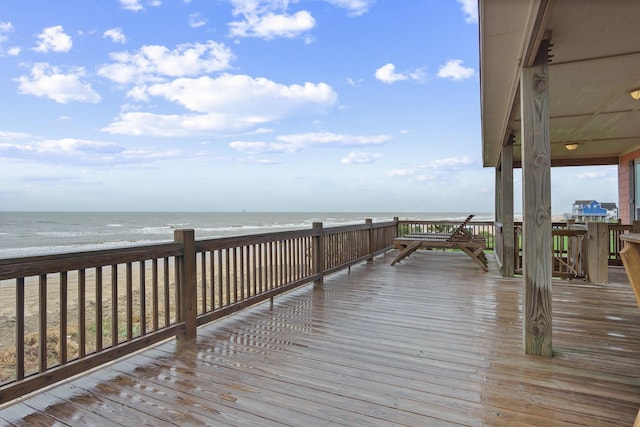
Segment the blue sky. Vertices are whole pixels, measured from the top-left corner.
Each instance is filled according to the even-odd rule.
[[[46,1],[22,0],[4,3],[0,15],[0,100],[0,210],[241,211],[493,212],[494,170],[481,167],[477,8],[475,0],[155,0]],[[616,168],[568,168],[552,171],[553,213],[569,212],[574,199],[617,201]],[[516,212],[518,208],[520,178],[516,173]]]

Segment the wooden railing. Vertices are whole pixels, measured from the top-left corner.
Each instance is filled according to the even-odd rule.
[[[584,278],[586,273],[584,264],[586,260],[584,240],[587,236],[586,223],[560,222],[552,222],[553,246],[553,276],[565,278]],[[609,223],[607,226],[609,234],[608,265],[622,265],[619,253],[623,246],[623,241],[619,236],[632,231],[634,225],[625,225],[617,223]],[[514,237],[515,257],[515,274],[522,274],[522,223],[517,221],[514,225],[515,229]],[[496,240],[501,241],[502,237],[498,235]],[[500,226],[496,223],[496,229],[501,230]],[[501,257],[501,250],[497,255]]]
[[[368,219],[365,224],[328,228],[317,222],[312,229],[196,241],[192,230],[176,230],[173,243],[109,250],[7,259],[0,260],[0,278],[1,304],[9,304],[15,321],[8,340],[4,331],[0,351],[0,404],[172,337],[188,341],[196,336],[198,326],[313,281],[321,285],[323,276],[372,258],[391,248],[397,229],[397,221],[374,224]]]
[[[566,228],[563,223],[553,223],[552,228],[552,254],[553,258],[552,265],[552,276],[563,278],[581,278],[585,277],[585,272],[583,260],[584,252],[584,240],[587,235],[587,231],[585,227],[576,226],[579,228]],[[514,269],[515,274],[523,274],[523,268],[522,227],[522,223],[515,224],[515,231],[514,235],[516,247]]]

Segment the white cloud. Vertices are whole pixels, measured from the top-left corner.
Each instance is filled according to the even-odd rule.
[[[391,63],[387,63],[375,71],[375,75],[376,79],[388,84],[392,84],[399,81],[409,80],[413,80],[417,81],[422,82],[426,80],[426,74],[423,69],[417,69],[403,73],[397,73],[395,65]]]
[[[33,138],[32,134],[17,132],[0,131],[0,141],[12,141]]]
[[[269,39],[280,37],[294,38],[315,27],[315,19],[308,11],[302,10],[292,14],[287,13],[289,0],[232,0],[233,16],[242,16],[242,20],[229,23],[230,35],[236,37],[253,37]]]
[[[441,66],[437,74],[438,77],[443,78],[450,78],[454,80],[460,80],[472,77],[475,73],[475,70],[471,67],[464,67],[462,64],[463,61],[458,59],[454,59],[448,61],[445,65]]]
[[[0,57],[5,53],[4,47],[1,45],[9,40],[8,33],[14,31],[14,25],[10,22],[0,22]],[[15,56],[19,55],[21,51],[21,47],[11,47],[6,50],[6,54],[10,56]]]
[[[222,114],[157,114],[146,112],[128,112],[122,114],[113,122],[101,130],[113,134],[138,136],[145,135],[161,137],[175,137],[206,136],[228,132],[237,133],[249,130],[266,123],[267,119],[254,116],[233,116]]]
[[[324,0],[335,6],[348,10],[350,15],[355,16],[359,16],[363,14],[368,12],[369,8],[375,3],[375,0]]]
[[[327,132],[320,133],[310,133],[283,135],[277,137],[275,142],[251,141],[235,141],[229,144],[230,147],[242,152],[250,154],[275,153],[282,153],[289,154],[299,152],[307,148],[315,146],[332,146],[343,147],[366,146],[383,144],[391,139],[388,135],[360,135],[338,134]]]
[[[255,78],[245,75],[223,74],[216,78],[205,76],[196,79],[186,78],[177,79],[168,83],[151,85],[139,90],[135,95],[139,99],[144,100],[145,96],[159,96],[179,104],[192,111],[206,113],[253,115],[266,118],[270,120],[307,112],[322,112],[333,106],[338,96],[331,87],[324,83],[310,83],[287,85],[280,84],[264,78]]]
[[[14,80],[19,83],[18,87],[19,93],[48,98],[62,104],[74,102],[97,103],[101,101],[100,95],[93,90],[90,84],[82,81],[85,73],[83,68],[77,67],[69,69],[67,73],[62,73],[58,67],[51,66],[46,63],[38,63],[33,66],[30,76],[22,76]]]
[[[110,38],[112,42],[116,43],[120,43],[124,44],[126,41],[126,36],[125,36],[120,28],[111,28],[113,29],[106,30],[103,34],[103,38]]]
[[[119,0],[122,7],[126,10],[135,11],[139,11],[144,9],[144,7],[141,0]],[[155,7],[161,6],[161,0],[147,0],[146,3],[148,6]]]
[[[478,23],[478,10],[477,8],[478,4],[478,0],[457,0],[460,5],[465,16],[465,22],[470,23]]]
[[[205,25],[207,21],[200,13],[193,13],[189,15],[189,26],[193,28],[197,28],[201,27]]]
[[[13,30],[13,26],[11,22],[1,22],[0,20],[0,43],[3,43],[8,40],[7,33],[11,32]]]
[[[72,138],[37,140],[34,136],[32,140],[18,144],[0,142],[0,158],[28,160],[46,164],[68,164],[90,166],[98,166],[120,164],[134,164],[168,158],[174,158],[181,153],[177,150],[167,150],[163,151],[149,150],[130,150],[110,142],[86,140]]]
[[[411,175],[413,172],[414,171],[403,169],[399,169],[397,170],[393,170],[388,172],[387,175],[393,177],[403,177]]]
[[[37,45],[34,49],[36,51],[45,53],[50,51],[59,52],[68,52],[72,46],[72,40],[70,36],[64,33],[63,26],[56,26],[45,28],[38,36],[39,41]]]
[[[270,13],[260,16],[245,17],[245,20],[230,23],[230,35],[236,37],[248,37],[263,38],[269,40],[279,37],[294,38],[312,29],[315,25],[315,20],[308,11],[299,11],[291,15]]]
[[[229,48],[222,44],[212,41],[204,43],[182,44],[171,50],[164,46],[154,45],[145,45],[135,53],[123,52],[112,53],[110,56],[114,63],[102,66],[98,71],[99,75],[119,83],[138,83],[146,81],[162,81],[167,77],[182,77],[223,70],[229,68],[233,56]]]
[[[368,163],[372,163],[384,156],[380,153],[376,153],[364,152],[352,151],[345,156],[341,159],[341,163],[346,164],[357,163],[361,164]]]
[[[437,159],[428,164],[427,167],[436,169],[441,170],[456,170],[461,168],[467,166],[473,165],[475,162],[467,156],[460,157],[454,157],[439,159]]]
[[[405,75],[401,74],[395,72],[395,65],[391,63],[387,63],[375,71],[375,77],[379,80],[385,83],[390,84],[394,83],[398,81],[406,80],[409,78]]]
[[[409,168],[393,170],[386,174],[391,177],[400,177],[423,182],[440,178],[446,175],[453,176],[450,172],[458,172],[478,168],[479,162],[466,156],[452,157],[439,159],[435,159],[427,164],[415,165]]]
[[[120,2],[122,6],[125,10],[138,11],[143,9],[143,7],[140,3],[140,0],[120,0]]]

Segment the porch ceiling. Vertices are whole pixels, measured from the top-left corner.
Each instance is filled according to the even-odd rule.
[[[525,0],[516,2],[504,0],[480,0],[480,51],[483,152],[483,164],[490,167],[498,165],[501,146],[508,142],[510,133],[514,134],[514,159],[520,159],[520,135],[519,86],[520,64],[529,65],[544,34],[550,35],[549,93],[551,159],[552,165],[617,164],[620,155],[640,148],[640,102],[633,99],[628,93],[633,89],[640,88],[640,30],[636,21],[640,14],[640,2],[633,0],[600,1],[596,0]],[[568,143],[579,143],[578,149],[569,152],[564,146]]]

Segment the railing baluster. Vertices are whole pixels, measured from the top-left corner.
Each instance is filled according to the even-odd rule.
[[[165,320],[164,327],[166,327],[170,325],[171,314],[170,309],[170,288],[169,257],[164,257],[163,262],[163,283],[164,305],[164,316]]]
[[[24,277],[16,278],[16,380],[22,380],[25,375],[25,357],[24,346],[25,324],[25,281]]]
[[[202,252],[198,255],[200,260],[201,266],[200,272],[201,280],[201,309],[202,313],[207,313],[207,279],[206,256],[206,252]]]
[[[46,274],[39,275],[39,372],[44,372],[47,368],[47,278]]]
[[[218,293],[218,308],[224,307],[224,296],[223,275],[223,271],[222,264],[223,266],[222,254],[222,250],[217,250],[217,281],[216,281]]]
[[[180,263],[178,257],[173,257],[174,273],[174,292],[175,322],[179,322],[182,317],[182,308],[180,303],[181,299],[181,295],[180,293],[182,272],[181,261]]]
[[[95,276],[96,274],[95,283],[95,302],[96,310],[95,314],[96,328],[96,352],[100,352],[103,348],[103,292],[102,271],[102,267],[100,266],[96,268]]]
[[[133,337],[133,292],[132,263],[126,263],[126,319],[127,324],[126,329],[127,341],[131,341]]]
[[[118,276],[117,278],[118,265],[114,263],[111,267],[111,313],[112,317],[111,322],[112,346],[114,347],[118,344],[119,340],[118,333]]]
[[[159,320],[158,322],[159,314],[159,305],[158,272],[158,259],[154,258],[152,261],[152,327],[154,331],[157,331],[159,327]]]
[[[233,292],[233,299],[234,303],[238,301],[238,297],[239,293],[238,289],[237,264],[237,252],[235,247],[234,246],[231,250],[232,266],[233,266],[232,270]]]
[[[214,251],[209,251],[209,263],[210,281],[209,279],[210,285],[210,291],[209,289],[210,297],[210,311],[214,311],[216,307],[215,302],[215,269],[214,262],[215,260],[214,255]]]
[[[242,246],[239,248],[240,252],[240,260],[239,258],[240,264],[239,268],[240,272],[240,296],[241,300],[245,300],[245,293],[246,295],[245,288],[246,285],[245,280],[245,246]]]
[[[80,269],[78,272],[78,325],[79,347],[79,358],[84,358],[86,354],[86,303],[85,305],[86,297],[86,275],[85,269]]]
[[[139,278],[140,282],[139,289],[140,296],[139,297],[140,316],[140,320],[139,329],[140,327],[139,335],[142,336],[146,335],[146,260],[139,261]]]
[[[67,352],[68,346],[67,339],[67,327],[68,315],[67,311],[68,303],[68,273],[65,271],[60,273],[59,293],[60,295],[60,319],[59,332],[60,336],[59,338],[60,348],[59,361],[61,365],[66,364],[68,355]]]

